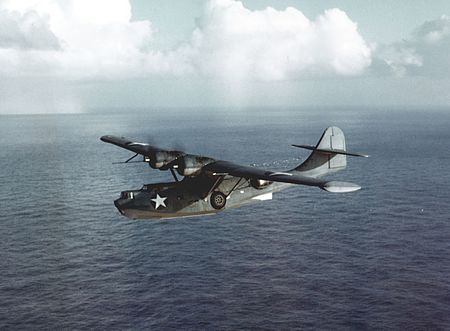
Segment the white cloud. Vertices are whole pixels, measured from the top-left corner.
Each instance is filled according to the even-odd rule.
[[[183,74],[195,72],[209,76],[244,79],[248,78],[269,81],[296,78],[306,75],[326,74],[353,75],[359,74],[371,63],[371,51],[357,31],[357,25],[340,9],[330,9],[313,21],[305,17],[302,12],[292,7],[279,11],[269,7],[260,11],[252,11],[244,7],[240,1],[228,0],[208,0],[198,27],[193,31],[191,40],[171,51],[151,50],[152,29],[150,21],[131,21],[131,7],[128,0],[41,0],[24,0],[20,1],[4,0],[1,5],[4,18],[15,27],[25,26],[31,16],[37,24],[31,34],[23,28],[0,39],[0,60],[10,65],[0,73],[11,75],[56,75],[70,79],[86,79],[95,78],[114,79],[153,74]],[[23,46],[11,49],[14,44]]]
[[[152,35],[151,24],[147,21],[131,21],[131,8],[128,0],[98,0],[94,1],[82,0],[45,0],[41,1],[25,0],[18,1],[4,0],[1,5],[2,12],[5,18],[18,24],[24,22],[30,16],[42,26],[49,28],[46,32],[50,33],[57,42],[58,47],[23,47],[19,49],[10,46],[14,43],[19,44],[22,39],[17,34],[14,42],[10,40],[9,45],[1,42],[0,34],[0,59],[4,69],[0,69],[0,74],[18,76],[56,76],[66,79],[86,79],[95,78],[114,79],[132,76],[138,74],[142,59],[142,49],[150,42]],[[37,38],[31,35],[32,40],[36,43]],[[10,39],[15,36],[9,32]]]
[[[320,74],[356,75],[361,73],[371,63],[371,51],[357,31],[357,25],[349,19],[345,12],[338,9],[330,9],[311,22],[301,11],[291,7],[281,11],[269,7],[259,11],[252,11],[244,7],[240,1],[228,0],[210,0],[197,28],[193,33],[191,42],[183,51],[198,71],[206,75],[240,79],[251,78],[265,81],[282,80]]]
[[[390,45],[381,46],[377,52],[377,57],[381,59],[395,74],[402,76],[407,74],[440,77],[447,77],[450,73],[450,17],[443,16],[436,20],[426,22],[418,27],[411,36],[410,38]]]
[[[130,0],[0,0],[0,76],[3,86],[10,86],[0,90],[0,112],[17,112],[16,107],[31,112],[33,107],[40,111],[62,111],[57,108],[82,109],[82,104],[69,86],[75,81],[78,85],[91,81],[118,81],[136,78],[146,79],[150,76],[212,78],[219,82],[233,80],[239,91],[239,84],[248,80],[267,81],[293,80],[330,75],[348,76],[361,74],[371,64],[371,50],[358,32],[357,25],[340,9],[330,9],[311,21],[300,11],[291,7],[281,10],[270,8],[254,11],[246,8],[239,0],[210,0],[205,3],[205,8],[191,37],[179,46],[169,50],[152,49],[153,28],[150,20],[132,21]]]
[[[403,76],[413,67],[421,67],[423,64],[423,58],[417,52],[414,47],[407,45],[407,43],[401,42],[403,43],[398,43],[387,46],[381,46],[378,51],[378,55],[382,60],[385,65],[387,65],[396,76]]]
[[[24,14],[21,14],[17,12],[11,12],[4,10],[0,10],[0,20],[1,24],[0,35],[0,48],[10,48],[23,50],[34,49],[46,49],[50,50],[59,49],[60,45],[58,39],[50,30],[48,23],[48,17],[41,17],[34,11],[29,11]]]

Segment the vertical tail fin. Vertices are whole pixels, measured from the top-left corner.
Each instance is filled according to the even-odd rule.
[[[334,126],[326,129],[316,146],[302,145],[294,145],[292,146],[308,149],[313,151],[305,162],[291,171],[296,172],[302,172],[302,175],[305,175],[314,177],[318,177],[341,170],[346,168],[346,155],[367,157],[367,155],[346,152],[346,146],[344,134],[340,128]]]

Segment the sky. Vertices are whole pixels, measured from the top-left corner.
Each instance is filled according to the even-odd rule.
[[[124,109],[178,108],[183,109],[282,107],[316,108],[325,107],[356,107],[375,109],[392,107],[421,109],[450,107],[450,1],[386,0],[372,1],[338,0],[190,0],[0,0],[0,114],[72,113]]]

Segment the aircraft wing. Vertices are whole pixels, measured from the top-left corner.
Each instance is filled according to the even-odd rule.
[[[109,135],[106,135],[99,138],[104,142],[110,143],[115,145],[142,155],[147,156],[159,151],[163,151],[163,150],[145,143],[134,142],[122,137],[118,137]]]
[[[203,170],[210,172],[217,175],[229,175],[237,177],[241,177],[251,179],[258,179],[270,181],[312,186],[318,187],[329,192],[339,193],[350,192],[358,190],[362,187],[352,183],[336,181],[327,181],[321,180],[311,177],[299,175],[291,172],[275,172],[248,166],[243,166],[226,161],[216,161],[205,166]]]
[[[318,187],[329,192],[352,192],[360,189],[361,187],[352,183],[336,181],[326,181],[307,176],[302,175],[298,172],[293,171],[289,172],[275,172],[248,166],[244,166],[225,161],[209,159],[213,162],[202,166],[202,170],[216,175],[228,175],[250,179],[259,179],[274,182],[280,182]],[[134,142],[122,137],[107,135],[100,138],[102,141],[113,144],[141,155],[154,158],[152,167],[165,170],[164,166],[171,164],[181,156],[185,158],[190,156],[177,151],[166,151],[145,143]],[[155,156],[159,152],[163,152],[162,161]],[[128,160],[124,163],[130,161],[133,157]]]

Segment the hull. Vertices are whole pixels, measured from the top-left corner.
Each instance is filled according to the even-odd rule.
[[[161,219],[187,217],[207,215],[215,214],[226,209],[239,207],[246,204],[263,200],[268,200],[272,198],[272,193],[290,185],[288,184],[273,183],[264,187],[256,188],[247,180],[234,177],[223,178],[219,184],[215,179],[204,176],[205,177],[186,178],[179,182],[160,183],[144,185],[141,189],[122,192],[120,198],[114,201],[115,206],[119,210],[121,214],[132,219]],[[219,207],[213,202],[217,198],[218,192],[225,197],[224,207]]]

